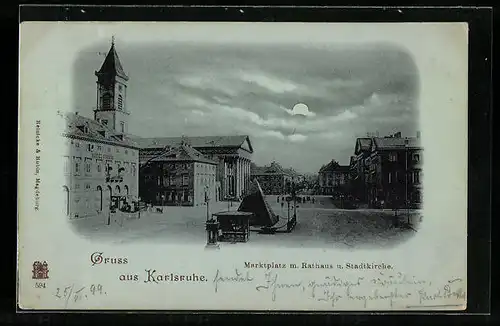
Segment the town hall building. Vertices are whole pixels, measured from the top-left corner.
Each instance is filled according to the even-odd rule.
[[[128,78],[124,71],[113,42],[109,51],[99,71],[94,72],[97,78],[97,106],[95,110],[93,119],[82,116],[77,112],[64,114],[65,129],[63,134],[67,148],[67,152],[63,154],[66,182],[63,186],[64,212],[70,219],[89,217],[107,213],[111,210],[128,209],[138,196],[139,162],[139,146],[131,139],[127,135],[130,112],[126,104],[126,94]]]

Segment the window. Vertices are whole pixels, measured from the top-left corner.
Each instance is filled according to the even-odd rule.
[[[106,160],[106,165],[105,172],[108,174],[110,174],[113,169],[112,166],[112,161],[110,160]]]
[[[122,85],[119,85],[118,88],[120,92],[122,91],[123,87]]]
[[[119,172],[121,166],[121,162],[119,161],[115,161],[116,171]]]
[[[161,186],[161,176],[157,176],[157,185],[160,186]]]
[[[188,185],[188,175],[186,174],[185,173],[182,177],[182,185]]]
[[[395,173],[395,182],[399,182],[397,183],[401,182],[399,180],[399,174],[397,170]]]
[[[413,157],[413,161],[417,163],[420,161],[420,155],[418,154],[414,154]]]
[[[418,184],[420,183],[420,172],[418,171],[414,171],[413,174],[413,183]]]
[[[70,172],[70,167],[71,169],[70,162],[70,157],[68,156],[64,156],[64,172],[65,174],[69,174]]]
[[[392,183],[392,174],[390,171],[388,174],[388,182],[389,184]]]
[[[92,144],[88,144],[87,146],[87,150],[90,152],[92,152],[94,148],[94,145]]]
[[[116,149],[116,153],[119,153],[120,152],[118,146]]]
[[[87,190],[91,188],[90,183],[86,183],[85,185],[85,189]]]
[[[120,128],[121,132],[125,132],[125,129],[124,131],[125,127],[125,124],[122,120],[120,123]]]
[[[99,174],[102,173],[102,160],[96,160],[96,169]]]
[[[80,147],[80,143],[79,142],[75,142],[75,146],[78,150]]]
[[[79,157],[74,157],[75,171],[74,170],[76,176],[80,175],[81,158]]]
[[[80,189],[80,184],[79,183],[75,183],[75,189]]]
[[[134,163],[132,163],[132,175],[135,176],[136,176],[136,164]]]
[[[393,152],[389,153],[389,161],[394,162],[398,161],[397,160],[397,153]]]
[[[121,94],[119,94],[118,97],[118,108],[119,110],[123,110],[123,98]]]
[[[90,158],[85,158],[85,171],[87,175],[91,173],[91,165],[92,159]]]
[[[107,147],[107,151],[108,153],[111,152],[111,148],[109,147]]]
[[[129,163],[127,162],[124,163],[124,169],[125,167],[124,173],[129,173],[130,169],[129,171]]]
[[[103,109],[110,109],[111,107],[111,95],[109,93],[105,93],[103,96]],[[104,123],[104,120],[103,121]]]
[[[102,150],[102,146],[100,145],[98,145],[97,148],[98,151],[101,151]]]
[[[125,154],[128,154],[128,150],[126,148],[125,150]]]

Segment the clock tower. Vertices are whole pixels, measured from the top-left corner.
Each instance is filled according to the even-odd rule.
[[[124,134],[128,132],[128,126],[129,112],[126,103],[128,77],[125,73],[116,51],[113,37],[111,47],[99,71],[94,72],[97,77],[97,105],[94,111],[94,119],[116,131],[119,134]]]

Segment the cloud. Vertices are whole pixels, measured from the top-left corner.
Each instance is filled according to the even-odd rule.
[[[316,47],[309,45],[244,45],[207,44],[128,44],[119,48],[119,56],[130,79],[127,91],[127,106],[131,111],[129,128],[131,132],[139,136],[215,135],[248,134],[254,139],[254,157],[258,164],[266,164],[274,157],[285,165],[304,170],[317,171],[316,167],[334,158],[341,162],[347,160],[353,149],[356,136],[377,130],[381,134],[397,131],[407,135],[414,134],[418,117],[418,71],[409,55],[393,47],[362,45],[348,48],[335,44]],[[103,62],[92,53],[107,50],[108,45],[99,45],[83,53],[75,63],[74,106],[91,118],[96,94],[94,72]],[[294,116],[293,107],[296,103],[305,103],[309,108],[302,116]]]
[[[292,134],[288,136],[288,139],[293,142],[304,142],[307,138],[307,136],[300,134]]]
[[[281,79],[275,77],[267,76],[261,73],[257,73],[239,72],[239,78],[245,82],[249,83],[253,83],[272,92],[277,93],[284,93],[291,92],[297,90],[298,86],[290,81]]]

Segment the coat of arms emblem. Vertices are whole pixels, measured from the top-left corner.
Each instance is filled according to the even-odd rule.
[[[39,261],[35,261],[33,264],[33,273],[32,278],[35,279],[48,279],[48,271],[49,273],[48,265],[46,261],[43,261],[43,263]]]

